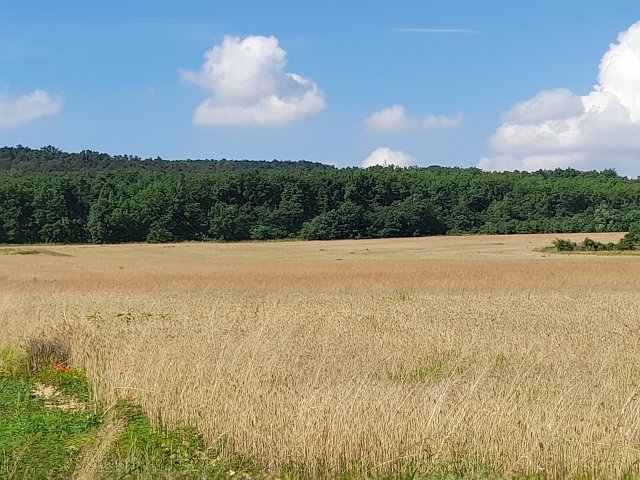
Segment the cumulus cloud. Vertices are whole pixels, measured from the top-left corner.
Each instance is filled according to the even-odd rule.
[[[543,91],[531,99],[517,104],[508,112],[503,116],[506,123],[525,125],[534,124],[548,120],[560,120],[580,115],[585,111],[580,97],[574,95],[570,90],[564,89],[551,90]]]
[[[205,61],[199,71],[181,70],[180,75],[183,81],[191,82],[210,91],[212,95],[197,106],[193,118],[195,125],[221,126],[225,125],[240,126],[272,126],[286,124],[320,112],[326,108],[324,97],[314,82],[295,73],[287,73],[283,70],[286,64],[286,53],[279,45],[278,39],[272,36],[249,36],[243,39],[237,37],[225,36],[221,45],[215,46],[205,54]]]
[[[463,123],[463,118],[462,114],[452,117],[429,115],[422,117],[411,118],[407,117],[404,106],[396,104],[390,107],[374,113],[364,120],[364,124],[367,129],[373,131],[404,131],[426,129],[459,127]]]
[[[483,158],[477,166],[489,170],[532,170],[571,166],[575,168],[619,168],[626,171],[638,171],[640,156],[640,21],[619,35],[617,43],[611,45],[601,61],[598,82],[591,92],[583,96],[578,96],[565,89],[543,91],[531,99],[517,104],[503,116],[503,123],[490,139],[490,145],[497,154],[492,157]]]
[[[393,165],[401,167],[407,167],[415,164],[414,158],[402,151],[398,150],[393,150],[387,147],[380,147],[373,151],[367,158],[363,160],[362,165],[363,168],[374,166],[389,166]]]
[[[52,116],[58,113],[62,107],[62,102],[51,98],[49,94],[45,91],[37,89],[30,93],[14,98],[0,95],[0,127],[10,127],[22,125],[44,116]]]

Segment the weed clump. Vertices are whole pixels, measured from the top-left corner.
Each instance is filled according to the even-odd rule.
[[[29,362],[29,367],[32,372],[37,372],[49,366],[57,365],[61,368],[67,368],[70,362],[71,352],[71,348],[68,341],[60,337],[49,337],[42,337],[29,339],[26,346]]]

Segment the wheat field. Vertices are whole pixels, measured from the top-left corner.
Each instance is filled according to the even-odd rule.
[[[292,462],[304,464],[307,474],[326,478],[348,470],[365,477],[432,468],[449,463],[482,465],[504,477],[532,474],[547,478],[609,478],[640,475],[640,255],[553,255],[535,250],[551,243],[556,235],[519,235],[315,242],[91,246],[0,246],[0,348],[42,335],[66,335],[71,343],[74,364],[86,370],[94,382],[96,398],[107,404],[126,394],[136,399],[155,421],[169,426],[186,423],[197,426],[210,443],[225,441],[229,452],[239,452],[259,460],[268,472]],[[590,234],[597,241],[617,241],[623,234]],[[584,233],[561,237],[581,241]]]

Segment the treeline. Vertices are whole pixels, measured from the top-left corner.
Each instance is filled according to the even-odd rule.
[[[333,166],[315,162],[303,161],[283,161],[279,160],[265,161],[241,160],[165,160],[158,157],[145,159],[136,156],[126,155],[119,155],[115,156],[88,150],[77,153],[67,153],[53,146],[47,146],[40,149],[32,149],[21,146],[0,148],[0,173],[51,173],[103,171],[140,171],[174,173],[207,173],[239,171],[249,169],[261,171],[288,171],[292,172],[322,170],[335,170]]]
[[[364,170],[358,168],[299,171],[261,171],[254,169],[214,173],[173,173],[128,169],[108,171],[85,169],[63,173],[0,173],[0,243],[81,242],[104,243],[149,241],[280,239],[285,238],[324,239],[393,237],[471,233],[519,233],[624,231],[640,220],[640,181],[620,177],[612,171],[584,172],[569,169],[529,173],[521,172],[487,173],[475,168],[451,168],[437,167],[406,169],[376,167]]]

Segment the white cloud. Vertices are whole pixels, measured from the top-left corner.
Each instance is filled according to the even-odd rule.
[[[560,120],[583,114],[584,108],[579,96],[573,95],[571,91],[566,89],[557,89],[551,90],[543,91],[531,99],[517,104],[508,112],[504,116],[505,123],[513,123],[523,125],[535,124],[547,120]]]
[[[58,113],[62,107],[62,102],[51,98],[49,94],[45,91],[37,89],[30,93],[14,98],[0,95],[0,127],[12,127],[22,125],[44,116],[52,116]]]
[[[380,147],[373,151],[362,163],[363,168],[374,166],[389,166],[393,165],[401,167],[407,167],[415,164],[414,158],[402,151],[398,150],[393,150],[387,147]]]
[[[582,159],[578,154],[560,154],[558,155],[533,155],[521,157],[516,157],[509,155],[501,155],[494,157],[485,157],[476,165],[481,169],[493,171],[510,171],[517,170],[534,171],[551,168],[549,165],[553,165],[553,167],[566,168],[574,165]]]
[[[196,108],[193,119],[196,125],[272,126],[285,124],[319,112],[326,108],[324,97],[314,82],[295,73],[287,73],[283,71],[286,64],[286,53],[280,46],[276,37],[250,36],[243,39],[237,37],[225,36],[221,45],[215,46],[205,54],[205,61],[199,71],[183,70],[179,72],[182,80],[194,83],[210,91],[214,95],[201,102]]]
[[[517,169],[522,170],[550,169],[569,166],[582,169],[618,168],[625,171],[640,172],[640,21],[619,35],[617,44],[612,44],[601,60],[598,83],[587,95],[577,96],[565,89],[543,91],[531,99],[517,104],[503,117],[504,122],[491,137],[490,144],[497,154],[493,157],[485,157],[477,164],[480,168],[491,170]]]
[[[407,117],[404,106],[396,104],[390,107],[374,113],[364,120],[364,124],[367,129],[373,131],[403,131],[440,128],[452,128],[462,126],[463,118],[462,114],[452,117],[429,115],[419,118],[413,118]]]

